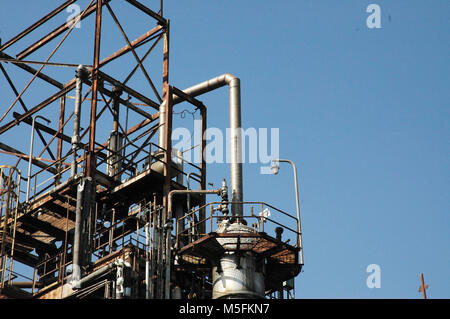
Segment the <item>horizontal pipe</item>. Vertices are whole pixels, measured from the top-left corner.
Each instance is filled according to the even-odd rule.
[[[215,190],[173,190],[169,193],[168,198],[168,220],[172,219],[173,214],[172,213],[172,203],[173,197],[174,195],[183,194],[188,194],[190,195],[195,194],[199,195],[208,194],[215,194],[220,195],[221,191],[221,189],[217,189]]]
[[[28,288],[32,288],[34,284],[35,289],[36,288],[40,288],[44,287],[44,284],[41,282],[32,282],[34,281],[22,282],[14,281],[10,283],[10,285],[18,288],[22,288],[26,289]]]
[[[107,265],[82,278],[79,282],[80,283],[80,287],[82,287],[90,281],[103,275],[107,273],[116,267],[115,263],[111,263]]]

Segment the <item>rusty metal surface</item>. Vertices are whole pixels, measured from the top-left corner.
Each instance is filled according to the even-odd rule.
[[[71,266],[78,182],[83,177],[92,177],[95,183],[90,212],[92,239],[89,248],[94,261],[87,269],[88,274],[120,258],[130,262],[137,273],[142,266],[146,255],[152,257],[151,280],[153,297],[168,296],[168,281],[163,286],[164,276],[171,277],[170,268],[177,269],[170,257],[170,236],[165,235],[163,229],[167,224],[167,196],[171,190],[187,188],[171,179],[171,139],[173,106],[183,100],[200,109],[202,135],[207,129],[207,107],[193,96],[170,85],[170,21],[163,16],[163,3],[159,1],[159,11],[154,9],[157,4],[134,0],[121,1],[137,12],[143,12],[149,23],[137,38],[130,38],[127,32],[127,22],[121,20],[120,12],[115,10],[114,4],[119,0],[91,0],[79,16],[80,21],[95,14],[95,27],[90,31],[94,36],[93,51],[88,54],[93,66],[86,66],[91,76],[83,79],[84,107],[88,110],[79,144],[72,144],[72,137],[65,134],[64,129],[71,119],[69,95],[76,87],[76,78],[63,79],[49,68],[43,73],[44,66],[73,67],[78,63],[58,63],[50,60],[68,38],[73,26],[56,22],[59,14],[76,1],[68,0],[57,5],[44,16],[0,46],[1,70],[14,94],[12,103],[6,103],[6,112],[0,115],[0,151],[14,161],[16,167],[29,156],[22,149],[23,145],[12,145],[3,136],[21,131],[20,123],[30,125],[32,116],[52,111],[50,106],[59,103],[54,115],[58,118],[50,125],[37,124],[36,130],[43,145],[38,156],[31,155],[33,168],[50,176],[48,185],[38,190],[28,203],[22,201],[17,216],[17,232],[13,251],[17,261],[34,268],[33,289],[38,299],[59,299],[71,296],[74,292],[67,282],[67,266]],[[181,266],[198,273],[200,278],[212,270],[212,262],[225,252],[217,238],[253,238],[252,245],[243,249],[269,261],[269,279],[277,283],[284,278],[290,278],[299,271],[297,248],[281,242],[265,234],[263,229],[250,234],[206,234],[207,222],[215,220],[207,218],[205,196],[192,196],[192,207],[199,207],[199,234],[205,235],[177,250]],[[123,157],[117,157],[122,161],[126,178],[116,180],[106,174],[103,164],[108,162],[108,154],[112,153],[108,141],[98,137],[99,130],[112,129],[123,134],[124,144]],[[112,52],[104,52],[102,28],[111,18],[117,28],[126,44]],[[162,72],[156,79],[144,63],[147,57],[155,52],[159,40],[162,40]],[[33,81],[52,85],[52,92],[27,106],[21,96],[40,86],[30,86]],[[118,76],[104,72],[126,57],[134,58],[131,72],[121,81]],[[32,75],[32,79],[22,91],[16,89],[16,78],[2,66],[7,64]],[[200,147],[200,166],[191,165],[200,176],[200,189],[206,189],[206,161],[203,155],[207,142],[203,138]],[[153,171],[150,164],[156,151],[165,153],[163,174]],[[131,81],[138,69],[142,73],[148,86],[145,92],[139,92]],[[31,54],[47,54],[44,49],[59,41],[46,61],[24,61]],[[151,142],[160,125],[165,134],[164,148],[155,147]],[[74,160],[80,174],[72,178],[65,177],[64,170]],[[142,237],[142,228],[147,224],[151,232],[151,247],[144,247]],[[34,31],[53,22],[57,25],[49,33],[32,38]],[[54,283],[39,286],[39,277],[55,273]],[[116,97],[112,110],[110,105],[115,91],[110,89],[111,84],[122,91],[129,97]],[[104,115],[114,111],[114,125]],[[177,199],[177,204],[186,209],[185,198]],[[137,160],[141,161],[147,157],[150,168],[142,169],[144,163]],[[128,128],[128,112],[133,114],[133,121]],[[48,264],[57,268],[43,271],[42,267]],[[165,112],[159,110],[162,101],[166,104]],[[6,221],[9,226],[14,221],[9,217]],[[8,246],[14,242],[8,237]],[[152,127],[147,125],[160,120]],[[7,296],[0,291],[0,298]],[[17,48],[13,55],[9,50]],[[105,14],[109,14],[108,19],[103,19]],[[141,50],[147,51],[143,56]],[[29,65],[37,65],[36,69]]]

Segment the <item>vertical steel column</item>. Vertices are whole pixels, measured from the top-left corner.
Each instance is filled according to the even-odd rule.
[[[99,72],[100,51],[101,37],[102,15],[102,0],[97,0],[96,9],[95,35],[94,52],[94,57],[92,73],[92,97],[91,108],[90,121],[89,144],[89,151],[87,159],[87,176],[90,177],[95,178],[96,163],[95,148],[96,119],[97,102],[99,81],[99,77],[98,70]]]

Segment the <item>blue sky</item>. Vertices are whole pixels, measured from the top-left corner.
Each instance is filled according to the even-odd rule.
[[[450,65],[450,2],[446,0],[348,1],[317,0],[249,1],[172,0],[165,3],[165,16],[171,20],[170,82],[179,88],[184,88],[226,72],[232,73],[242,80],[243,127],[280,128],[280,157],[294,160],[299,170],[305,265],[303,273],[296,279],[296,298],[419,298],[419,273],[423,272],[429,286],[428,297],[435,298],[450,298],[449,137]],[[244,169],[244,200],[261,200],[295,214],[295,202],[291,167],[282,164],[279,175],[260,175],[259,164],[245,164]],[[0,36],[4,41],[53,7],[53,1],[21,1],[4,1],[0,15]],[[225,88],[199,98],[208,106],[208,125],[224,129],[228,124],[228,94]],[[54,62],[93,63],[82,55],[82,45],[92,47],[92,37],[81,37],[75,30],[71,44],[60,54],[55,55]],[[373,2],[381,7],[382,29],[368,29],[366,7]],[[366,266],[377,263],[381,268],[381,289],[368,289]],[[218,186],[223,177],[230,178],[226,164],[212,164],[208,172],[208,180]],[[102,57],[125,45],[117,32],[118,42],[105,28]],[[144,17],[124,26],[133,39],[148,29]],[[132,17],[131,7],[123,5],[117,17]],[[86,20],[79,32],[92,28],[92,20]],[[6,51],[12,55],[20,51],[17,45]],[[153,72],[160,70],[161,60],[155,60]],[[119,63],[113,72],[125,72]],[[6,87],[0,78],[2,94]],[[24,77],[21,89],[29,77]],[[32,101],[33,95],[23,97]]]

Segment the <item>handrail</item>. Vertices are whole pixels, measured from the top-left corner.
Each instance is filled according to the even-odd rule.
[[[201,225],[210,222],[210,230],[212,233],[214,229],[212,221],[227,218],[238,218],[242,220],[253,219],[255,220],[254,226],[258,232],[264,232],[265,228],[264,224],[270,222],[289,231],[295,235],[297,243],[296,242],[297,247],[300,247],[300,238],[301,234],[296,230],[299,221],[296,217],[269,204],[262,202],[253,201],[251,202],[229,202],[225,203],[219,202],[211,202],[201,206],[180,218],[176,222],[176,248],[180,247],[180,243],[181,237],[189,236],[194,237],[202,236],[207,234],[199,234],[194,231]],[[261,210],[259,215],[255,215],[253,212],[253,205],[251,208],[251,215],[233,216],[215,215],[216,209],[212,206],[217,205],[222,205],[224,204],[231,205],[231,204],[254,205],[260,205]],[[295,227],[291,227],[285,224],[283,224],[268,216],[263,216],[264,208],[271,208],[272,210],[290,218],[295,223]],[[202,220],[195,221],[196,214],[201,210],[207,208],[209,205],[210,211],[209,216],[207,216]],[[194,223],[191,223],[189,227],[180,229],[181,225],[194,219]]]

